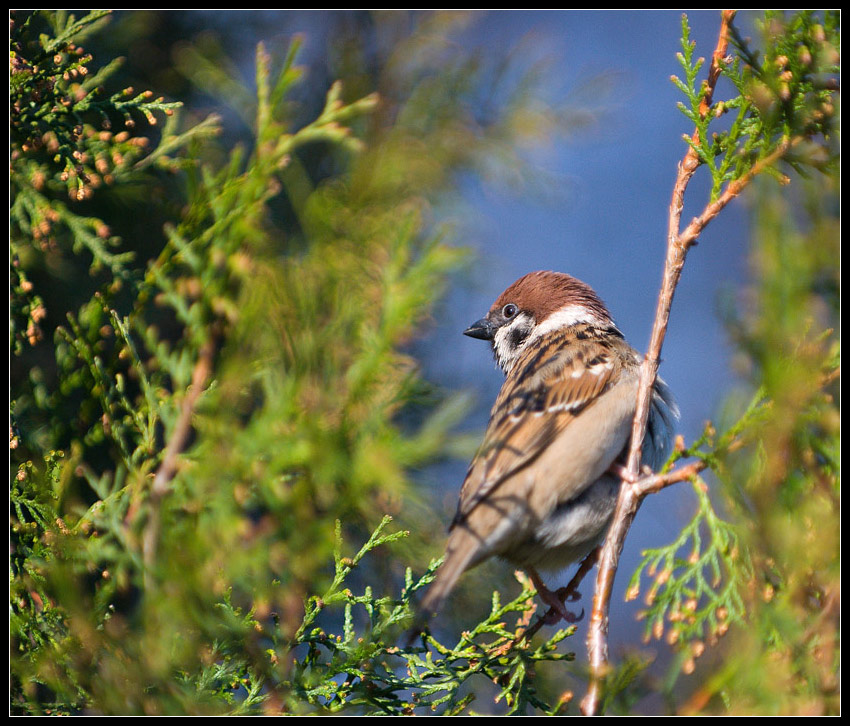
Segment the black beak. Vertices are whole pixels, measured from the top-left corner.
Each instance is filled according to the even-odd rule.
[[[482,318],[474,323],[464,331],[464,335],[483,340],[493,340],[495,332],[495,327],[490,321],[485,318]]]

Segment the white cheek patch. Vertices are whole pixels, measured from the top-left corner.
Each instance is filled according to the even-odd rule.
[[[522,341],[517,346],[515,334],[522,329],[531,330],[533,326],[533,321],[527,314],[521,313],[508,325],[504,325],[498,328],[494,336],[493,345],[499,366],[507,373],[527,343],[534,335],[523,337]]]
[[[535,329],[529,339],[535,339],[554,331],[582,323],[601,325],[611,324],[608,320],[595,313],[587,307],[582,305],[568,304],[550,315]]]

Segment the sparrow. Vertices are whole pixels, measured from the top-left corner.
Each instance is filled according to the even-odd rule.
[[[570,623],[576,619],[544,584],[538,571],[557,571],[583,558],[603,540],[616,505],[635,412],[642,357],[627,343],[601,299],[589,285],[565,273],[539,270],[519,278],[498,297],[487,314],[464,331],[464,335],[490,342],[497,363],[506,377],[491,412],[483,443],[472,461],[461,489],[456,515],[451,523],[445,557],[419,608],[426,616],[439,610],[461,575],[467,570],[495,555],[527,571],[542,600]],[[667,385],[659,377],[654,386],[646,434],[642,447],[642,463],[656,470],[669,458],[678,408]]]

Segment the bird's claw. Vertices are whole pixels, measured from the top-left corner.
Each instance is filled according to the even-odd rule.
[[[545,620],[547,624],[553,624],[561,620],[571,624],[580,621],[584,615],[583,608],[579,616],[573,613],[568,610],[558,593],[552,592],[548,590],[542,591],[538,589],[538,593],[545,604],[549,605],[549,610],[545,616]],[[579,599],[572,597],[569,599]]]
[[[580,592],[575,589],[570,589],[563,587],[558,590],[557,593],[558,598],[563,602],[569,601],[574,602],[580,600],[582,596]]]
[[[577,615],[567,610],[562,603],[560,609],[553,606],[550,609],[544,616],[544,623],[547,625],[553,625],[562,620],[570,624],[578,623],[583,619],[585,614],[584,609]]]
[[[584,609],[578,616],[566,609],[564,599],[577,600],[581,595],[574,589],[562,588],[555,592],[548,589],[540,578],[536,571],[529,569],[529,573],[539,596],[550,609],[544,616],[544,622],[551,625],[563,620],[570,624],[578,622],[584,617]]]

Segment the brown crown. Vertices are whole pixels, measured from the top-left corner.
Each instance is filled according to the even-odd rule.
[[[585,306],[594,314],[603,320],[610,321],[611,317],[605,305],[590,286],[574,277],[565,273],[550,271],[537,271],[526,274],[513,283],[500,295],[491,308],[491,313],[500,310],[508,303],[514,303],[522,310],[532,315],[536,323],[540,323],[553,313],[569,304]]]

